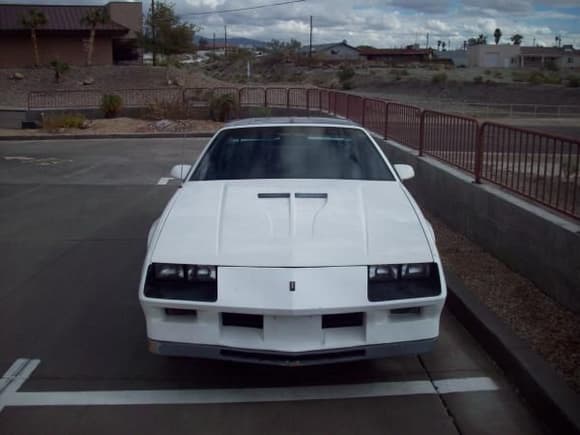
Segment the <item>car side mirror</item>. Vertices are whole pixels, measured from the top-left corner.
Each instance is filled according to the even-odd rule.
[[[394,167],[399,176],[401,180],[407,180],[412,178],[415,176],[415,172],[412,166],[404,164],[395,164]]]
[[[174,179],[184,180],[191,169],[192,167],[193,166],[189,165],[179,164],[181,165],[176,165],[172,168],[170,173],[171,177],[176,178]]]

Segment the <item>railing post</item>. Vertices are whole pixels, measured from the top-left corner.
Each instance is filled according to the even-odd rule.
[[[286,93],[287,102],[286,107],[287,105],[287,110],[291,109],[290,108],[290,88],[287,88]]]
[[[423,151],[424,145],[424,135],[425,131],[424,127],[425,121],[425,115],[426,111],[422,110],[421,109],[420,116],[419,137],[419,156],[423,156],[424,154],[424,149]]]
[[[484,140],[483,139],[484,129],[485,123],[481,124],[478,124],[475,155],[474,158],[474,171],[475,183],[480,184],[481,182],[481,176],[483,161],[483,144]]]
[[[350,119],[350,95],[348,94],[346,94],[346,119]]]
[[[384,139],[387,140],[388,138],[388,133],[389,113],[389,103],[385,102],[384,101],[385,109],[385,115],[384,134]]]
[[[306,109],[309,114],[310,112],[310,89],[306,89]]]
[[[366,104],[367,100],[368,99],[364,98],[362,100],[362,118],[361,123],[363,127],[365,127],[366,113]]]
[[[267,108],[268,106],[268,88],[264,88],[264,107]]]

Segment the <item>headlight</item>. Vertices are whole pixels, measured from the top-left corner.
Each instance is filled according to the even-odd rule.
[[[403,299],[429,297],[436,296],[441,293],[441,289],[438,266],[434,263],[410,263],[406,264],[386,265],[374,265],[368,266],[368,299],[371,301],[381,301]]]
[[[190,265],[159,263],[153,263],[148,268],[144,291],[145,296],[154,298],[212,302],[217,301],[217,267],[212,265]]]

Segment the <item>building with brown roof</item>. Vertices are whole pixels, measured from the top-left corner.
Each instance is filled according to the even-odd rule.
[[[359,52],[361,56],[369,61],[378,61],[396,64],[417,63],[429,62],[433,57],[433,49],[418,49],[414,48],[394,49],[361,48],[360,48]]]
[[[82,23],[82,18],[99,6],[70,5],[0,4],[0,67],[22,67],[35,65],[30,30],[22,23],[22,19],[33,9],[42,12],[46,18],[46,23],[38,27],[36,31],[41,65],[56,59],[74,65],[84,65],[87,57],[88,44],[91,27]],[[105,24],[98,24],[96,30],[92,64],[97,65],[120,63],[137,63],[141,61],[141,54],[136,42],[137,34],[142,31],[142,4],[138,2],[111,2],[103,6],[111,19]]]

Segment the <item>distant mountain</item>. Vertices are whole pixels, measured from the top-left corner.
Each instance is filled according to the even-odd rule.
[[[248,38],[240,37],[228,37],[228,43],[234,46],[251,47],[258,48],[265,47],[268,43],[263,41]],[[210,37],[203,35],[195,35],[195,43],[199,43],[199,40],[203,38],[207,40],[210,47],[213,42],[213,38],[211,35]],[[216,37],[215,42],[220,45],[224,45],[224,38],[220,38]]]

